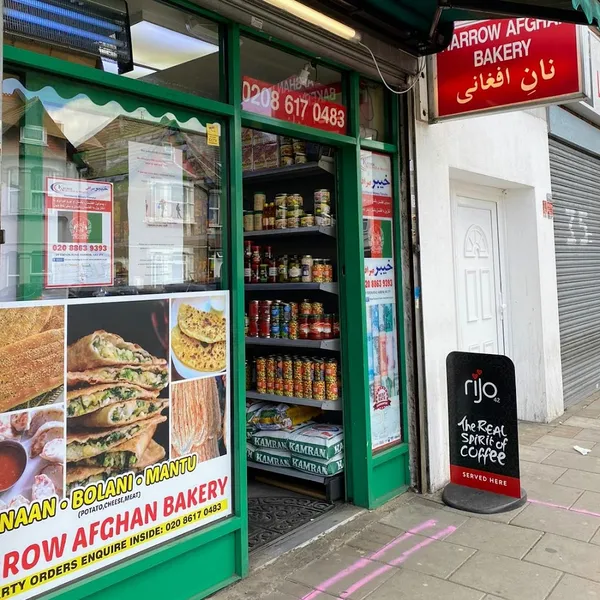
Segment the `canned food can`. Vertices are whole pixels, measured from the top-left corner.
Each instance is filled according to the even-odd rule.
[[[292,317],[292,313],[291,304],[289,303],[282,303],[281,306],[281,311],[282,317],[285,322],[289,322],[290,321]]]
[[[277,320],[280,318],[281,310],[281,306],[279,301],[275,301],[271,304],[270,311],[270,315],[272,320]]]
[[[282,143],[280,146],[280,156],[283,157],[293,157],[293,147],[291,143],[287,144],[288,143]]]
[[[262,283],[268,283],[268,264],[259,264],[259,282]]]
[[[319,340],[323,339],[322,333],[322,329],[321,316],[316,314],[309,317],[309,339],[314,340]]]
[[[313,381],[313,392],[312,397],[316,400],[326,400],[326,385],[324,381]]]
[[[287,196],[287,204],[288,211],[294,210],[302,208],[303,202],[302,196],[298,194],[292,194]]]
[[[332,339],[332,315],[324,315],[321,321],[322,329],[322,335],[323,339]]]
[[[318,283],[324,283],[324,265],[321,259],[314,259],[312,267],[312,278],[313,282]]]
[[[288,329],[289,327],[288,334],[288,338],[292,340],[297,340],[298,338],[299,333],[298,320],[294,318],[289,322]]]
[[[309,380],[304,380],[303,383],[303,393],[302,397],[310,399],[313,398],[313,382]]]
[[[325,364],[325,379],[327,383],[333,382],[337,382],[338,372],[338,362],[334,359],[328,359]]]
[[[293,380],[293,359],[287,355],[283,357],[283,376],[284,380]]]
[[[299,228],[299,218],[297,217],[288,217],[287,220],[287,228],[291,229],[298,228]]]
[[[290,306],[291,318],[293,319],[298,317],[298,312],[299,306],[297,302],[290,302],[289,305]]]
[[[272,301],[270,300],[262,300],[264,301],[259,301],[259,311],[258,316],[260,317],[269,318],[271,314],[271,309]]]
[[[287,220],[286,218],[284,219],[276,219],[275,224],[275,229],[282,230],[287,228]]]
[[[276,209],[276,221],[283,220],[287,220],[288,216],[288,212],[287,207],[283,206],[285,207],[280,207]]]
[[[249,318],[246,314],[245,319],[245,337],[248,337],[249,329]]]
[[[278,320],[276,321],[271,320],[270,327],[270,337],[274,339],[278,339],[281,338],[281,334],[280,325]]]
[[[301,217],[301,221],[300,223],[301,227],[310,227],[314,226],[314,216],[311,214],[305,214],[305,215]]]
[[[296,153],[294,158],[295,162],[295,164],[306,164],[307,162],[307,158],[305,154],[297,153]]]
[[[303,381],[312,381],[313,375],[313,366],[311,358],[303,358],[302,371],[302,377]]]
[[[254,230],[254,213],[251,211],[246,211],[244,214],[243,220],[244,224],[244,231],[249,232],[255,231]]]
[[[289,273],[288,270],[288,255],[283,255],[278,258],[277,266],[278,270],[278,283],[284,283],[288,282]]]
[[[267,359],[264,357],[256,357],[256,373],[257,379],[266,379],[267,371]]]
[[[245,380],[246,390],[250,390],[251,389],[252,377],[252,370],[251,366],[246,359],[245,364]]]
[[[292,197],[294,201],[295,205],[295,208],[300,209],[302,209],[304,204],[303,196],[300,194],[293,194]]]
[[[284,167],[291,166],[294,164],[294,158],[291,156],[282,156],[280,159],[280,166]]]
[[[313,361],[313,381],[325,381],[325,361],[322,359],[317,359]]]
[[[308,314],[317,315],[322,315],[324,312],[324,308],[322,303],[320,302],[313,302],[311,305],[310,313]]]
[[[292,380],[285,380],[284,378],[283,385],[283,395],[287,397],[294,397],[294,381]]]
[[[312,312],[312,304],[310,300],[308,299],[304,299],[300,304],[300,316],[308,316],[313,313]]]
[[[275,204],[277,209],[281,208],[282,207],[286,207],[287,203],[287,193],[279,193],[281,194],[276,194],[275,199]]]
[[[257,300],[253,300],[249,302],[248,313],[249,317],[253,318],[257,318],[259,315],[259,301]]]
[[[311,266],[306,264],[302,264],[302,282],[305,283],[311,283],[312,281],[312,277]]]
[[[294,154],[300,153],[305,155],[306,151],[306,142],[302,140],[294,139],[293,142],[293,148]]]
[[[276,377],[275,379],[274,386],[275,392],[274,390],[275,395],[282,396],[283,396],[283,390],[284,386],[283,379],[281,378]]]
[[[333,382],[326,382],[326,400],[330,401],[334,401],[339,399],[339,393],[337,380]]]
[[[339,338],[340,336],[340,325],[339,320],[337,315],[334,315],[333,318],[332,334],[335,339]]]
[[[267,388],[266,379],[264,378],[261,379],[257,378],[256,385],[257,392],[261,394],[266,394],[267,392]]]
[[[271,338],[271,324],[270,319],[263,318],[258,320],[258,326],[259,332],[258,337],[263,338]]]
[[[309,316],[300,316],[298,323],[298,339],[309,339],[310,331]]]
[[[323,277],[325,283],[329,283],[333,282],[333,267],[331,263],[331,260],[327,259],[324,259],[323,264],[324,262],[324,273]]]
[[[293,359],[293,376],[295,380],[303,380],[303,368],[304,362],[302,358],[295,356]]]
[[[304,397],[304,383],[302,380],[296,381],[298,380],[294,380],[293,385],[294,383],[294,396],[300,398]]]
[[[275,358],[273,355],[269,355],[266,359],[266,379],[274,379],[275,375],[276,366],[275,361],[276,363]]]
[[[283,339],[289,339],[290,329],[290,323],[281,320],[280,325],[280,337]]]
[[[258,192],[254,193],[254,210],[257,211],[263,211],[266,200],[266,194],[262,192]]]
[[[314,193],[314,201],[315,205],[319,204],[327,203],[325,204],[330,204],[331,198],[330,191],[327,189],[317,189]]]
[[[267,379],[266,382],[266,393],[269,394],[274,394],[275,392],[275,380],[274,378],[272,379]]]
[[[250,337],[255,337],[253,338],[259,337],[259,325],[258,321],[259,321],[257,317],[251,317],[250,319],[249,317],[248,331],[247,336]]]

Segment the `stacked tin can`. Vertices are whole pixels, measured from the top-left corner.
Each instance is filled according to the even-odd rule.
[[[326,189],[320,189],[314,191],[314,203],[315,225],[320,226],[329,226],[332,224],[331,211],[331,200],[330,191]]]
[[[277,300],[254,300],[249,303],[248,312],[248,321],[247,336],[252,337],[283,339],[298,339],[298,304],[294,302],[287,303]]]

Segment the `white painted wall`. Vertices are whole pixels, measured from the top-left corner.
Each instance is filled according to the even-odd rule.
[[[504,190],[499,212],[504,215],[505,274],[508,291],[508,321],[507,354],[514,360],[516,368],[519,418],[527,420],[550,421],[560,415],[563,409],[558,312],[554,250],[553,222],[543,217],[542,202],[551,191],[547,129],[544,108],[468,119],[432,125],[416,122],[416,159],[421,249],[422,307],[424,333],[427,421],[431,491],[438,489],[449,479],[447,400],[445,364],[447,353],[457,349],[457,313],[455,303],[450,182],[462,182]]]

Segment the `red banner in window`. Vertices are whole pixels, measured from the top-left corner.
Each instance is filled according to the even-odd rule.
[[[261,114],[282,120],[341,134],[346,133],[347,109],[342,105],[321,99],[310,92],[298,92],[285,89],[276,84],[272,84],[248,77],[243,77],[243,92],[242,105],[243,109],[249,112]]]

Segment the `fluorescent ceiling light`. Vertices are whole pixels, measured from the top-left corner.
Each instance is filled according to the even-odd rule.
[[[218,46],[155,24],[147,21],[141,21],[130,27],[134,62],[139,65],[143,65],[157,71],[162,71],[219,51]]]
[[[356,30],[317,11],[295,0],[264,0],[264,1],[293,15],[303,20],[332,33],[344,39],[354,41],[360,41],[360,35]]]

